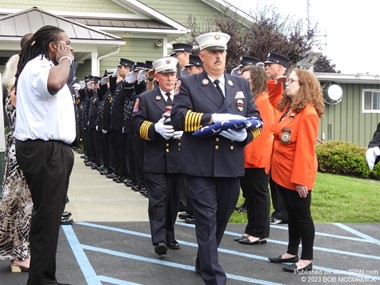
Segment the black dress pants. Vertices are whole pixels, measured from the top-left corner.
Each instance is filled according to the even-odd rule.
[[[270,178],[270,187],[271,197],[272,203],[274,210],[271,216],[272,217],[276,219],[280,220],[286,223],[288,220],[288,214],[285,207],[283,199],[279,192],[277,188],[277,184]]]
[[[148,195],[149,202],[148,205],[148,211],[152,240],[152,244],[155,244],[159,242],[168,242],[175,239],[174,226],[178,211],[179,198],[178,193],[176,190],[179,175],[175,174],[157,173],[145,172],[145,183]]]
[[[269,175],[265,173],[265,168],[246,168],[244,177],[241,180],[241,187],[243,190],[246,201],[248,222],[244,233],[263,239],[269,237],[270,226],[269,222],[270,208],[269,181]]]
[[[111,145],[111,151],[112,151],[111,155],[111,159],[112,163],[111,167],[114,171],[114,172],[117,176],[122,175],[123,170],[126,170],[126,167],[123,166],[124,157],[124,153],[123,151],[124,149],[122,145],[123,143],[123,134],[119,131],[117,131],[113,130],[109,132],[109,138]]]
[[[56,141],[28,140],[26,141],[16,141],[16,157],[19,165],[25,176],[27,182],[30,189],[33,202],[33,208],[30,233],[31,263],[30,264],[28,285],[45,285],[58,284],[56,280],[56,255],[61,216],[64,209],[69,183],[69,179],[72,169],[74,161],[74,155],[70,146],[62,142]]]
[[[195,227],[198,246],[197,263],[199,262],[200,271],[205,284],[226,284],[226,275],[218,260],[218,248],[220,244],[229,219],[235,208],[240,191],[240,178],[225,178],[205,177],[187,176],[188,193],[191,204],[193,208],[193,212],[195,219]]]
[[[300,242],[302,241],[302,248],[301,259],[309,260],[313,260],[313,247],[315,235],[315,228],[310,209],[311,203],[311,191],[309,190],[306,198],[301,198],[296,191],[285,188],[277,184],[278,190],[283,199],[286,208],[288,212],[288,232],[289,240],[287,253],[294,255],[298,255],[298,250]]]

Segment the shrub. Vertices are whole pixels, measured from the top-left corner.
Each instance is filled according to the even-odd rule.
[[[380,179],[380,164],[376,165],[373,172],[370,171],[366,162],[365,153],[367,148],[358,146],[358,145],[348,142],[332,141],[317,145],[316,151],[318,159],[318,171],[349,176],[352,176],[362,178],[369,178]]]

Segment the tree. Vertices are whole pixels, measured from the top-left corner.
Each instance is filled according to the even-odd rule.
[[[273,6],[266,6],[255,13],[250,12],[249,16],[251,21],[242,23],[242,17],[236,14],[232,6],[222,8],[222,15],[215,17],[214,21],[215,25],[214,31],[219,31],[224,32],[230,35],[231,39],[228,44],[228,57],[226,65],[227,70],[230,70],[238,65],[240,61],[240,57],[244,55],[255,56],[263,61],[266,59],[269,52],[276,52],[289,58],[293,67],[319,42],[316,41],[317,25],[313,27],[306,26],[302,20],[294,20],[289,16],[283,18]],[[322,72],[335,72],[333,63],[322,55],[315,65],[315,71]],[[203,32],[211,31],[212,25],[208,25],[208,31],[202,31],[197,27],[196,18],[189,17],[189,27],[192,31],[193,42],[195,42],[195,37]]]

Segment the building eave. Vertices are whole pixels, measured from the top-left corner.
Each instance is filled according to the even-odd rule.
[[[380,75],[358,74],[348,74],[326,73],[316,73],[316,75],[319,81],[323,82],[327,81],[331,81],[339,83],[343,83],[362,84],[380,84]]]
[[[113,0],[116,4],[121,5],[120,6],[128,8],[128,9],[144,15],[148,15],[152,18],[158,20],[171,26],[175,28],[179,33],[183,33],[185,34],[190,32],[190,30],[184,26],[164,15],[144,4],[136,0]]]

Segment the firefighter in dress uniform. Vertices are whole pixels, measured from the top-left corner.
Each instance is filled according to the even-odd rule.
[[[253,95],[247,80],[225,73],[227,43],[231,37],[227,34],[218,32],[199,35],[196,39],[200,49],[199,56],[203,63],[204,73],[189,75],[181,78],[179,93],[175,96],[170,118],[175,130],[183,130],[184,132],[181,142],[180,163],[180,172],[186,174],[188,186],[188,194],[193,208],[198,249],[195,269],[202,277],[206,284],[226,284],[227,277],[218,260],[218,249],[229,219],[235,207],[240,191],[240,177],[244,175],[244,146],[260,134],[260,129],[251,127],[238,130],[232,129],[225,130],[214,136],[203,137],[193,136],[193,132],[205,126],[231,120],[242,120],[254,116],[260,119],[259,113],[254,103]]]
[[[177,185],[179,176],[178,171],[178,164],[180,145],[180,139],[182,135],[183,131],[174,131],[173,127],[170,123],[170,109],[174,95],[174,91],[177,81],[176,69],[177,61],[174,57],[165,57],[157,60],[153,62],[153,67],[155,71],[155,79],[160,87],[141,94],[137,97],[133,112],[132,121],[132,127],[134,131],[140,138],[144,140],[144,179],[149,201],[148,210],[152,241],[155,253],[160,256],[167,253],[167,248],[174,249],[178,249],[181,247],[175,239],[174,226],[178,211],[179,197],[177,189]]]

